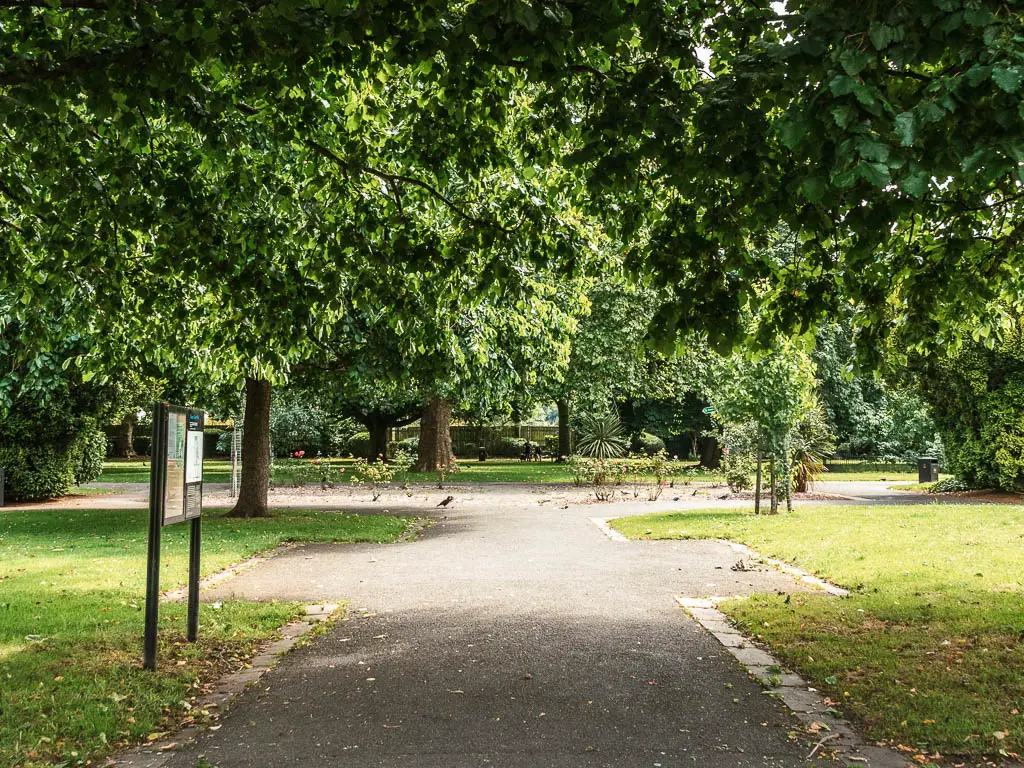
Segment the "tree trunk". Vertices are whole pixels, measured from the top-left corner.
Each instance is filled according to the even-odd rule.
[[[270,468],[270,420],[271,384],[267,381],[247,378],[242,447],[242,473],[238,498],[234,507],[227,516],[247,518],[269,516],[268,495]]]
[[[134,432],[134,428],[137,418],[135,413],[130,413],[124,417],[120,425],[118,437],[118,452],[121,457],[126,458],[131,458],[134,454],[133,446]]]
[[[770,485],[771,489],[770,514],[774,515],[778,514],[777,476],[776,471],[776,463],[774,455],[770,461]]]
[[[709,469],[718,469],[721,464],[721,453],[718,441],[715,437],[709,436],[701,438],[700,449],[700,466]]]
[[[559,460],[563,457],[568,457],[572,454],[569,418],[569,404],[567,400],[557,400],[558,418],[558,428]]]
[[[367,419],[366,424],[370,437],[369,454],[368,459],[372,462],[378,460],[378,458],[387,459],[387,447],[388,425],[387,421],[379,415],[374,415]]]
[[[439,466],[447,466],[453,459],[450,432],[452,409],[451,403],[437,396],[431,396],[424,409],[420,423],[420,433],[417,462],[414,467],[415,472],[432,472],[437,470]]]
[[[757,453],[757,459],[755,481],[755,497],[754,501],[755,507],[755,515],[760,515],[760,508],[762,481],[762,474],[763,452],[759,446]]]

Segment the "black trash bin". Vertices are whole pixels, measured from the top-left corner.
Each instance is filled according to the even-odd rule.
[[[938,459],[933,457],[922,457],[918,459],[919,481],[921,483],[936,482],[939,478],[939,472]]]

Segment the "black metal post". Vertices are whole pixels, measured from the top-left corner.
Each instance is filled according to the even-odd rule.
[[[159,610],[160,544],[162,528],[167,461],[167,403],[156,403],[154,407],[152,433],[150,495],[150,513],[147,561],[147,576],[143,664],[145,669],[155,672],[157,663],[157,637]]]
[[[191,520],[190,533],[189,564],[187,609],[187,638],[189,642],[196,642],[198,634],[199,608],[200,551],[201,547],[201,519],[197,517]]]

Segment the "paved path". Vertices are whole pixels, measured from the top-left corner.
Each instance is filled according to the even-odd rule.
[[[615,542],[599,531],[589,517],[632,511],[634,505],[554,507],[535,503],[500,507],[457,503],[417,541],[399,545],[303,546],[231,580],[205,596],[206,601],[241,597],[263,599],[349,599],[349,617],[310,645],[290,655],[234,704],[220,726],[169,759],[168,766],[192,768],[202,756],[214,766],[393,766],[397,768],[665,766],[728,768],[803,766],[809,748],[788,735],[800,728],[789,712],[752,682],[728,654],[674,603],[674,595],[711,595],[800,589],[791,578],[773,571],[733,571],[740,556],[716,542]]]

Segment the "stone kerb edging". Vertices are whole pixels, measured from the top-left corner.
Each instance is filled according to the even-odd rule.
[[[823,747],[833,751],[847,767],[864,766],[871,768],[905,768],[910,764],[891,750],[866,742],[839,713],[827,704],[817,690],[807,684],[799,675],[784,671],[778,660],[767,651],[750,643],[715,605],[724,598],[690,598],[679,596],[676,601],[773,695],[780,699],[809,730],[821,736],[808,758],[812,759]]]
[[[734,551],[755,560],[770,565],[783,572],[795,577],[800,581],[818,588],[838,597],[849,597],[849,591],[796,567],[777,559],[765,557],[747,546],[726,540],[720,539],[719,541],[727,545]]]

